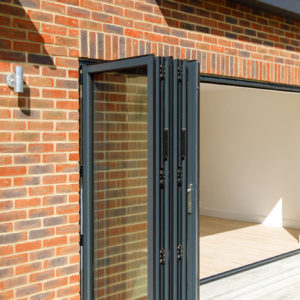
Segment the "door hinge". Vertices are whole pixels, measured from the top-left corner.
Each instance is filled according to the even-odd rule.
[[[177,172],[177,182],[179,187],[183,186],[182,185],[183,179],[183,170],[181,166],[179,166]]]
[[[160,251],[159,256],[161,266],[162,265],[164,265],[166,260],[166,252],[164,248],[163,247]]]
[[[160,188],[164,188],[165,184],[165,171],[164,167],[161,167],[160,170],[159,174],[159,178]]]
[[[83,234],[80,234],[80,241],[79,242],[80,246],[83,246]]]
[[[159,73],[160,79],[164,79],[165,77],[165,65],[161,64],[159,66]]]
[[[183,256],[183,248],[182,244],[178,244],[177,249],[177,256],[178,260],[182,260]]]
[[[79,70],[79,85],[82,85],[83,81],[82,66],[80,66],[78,72]]]

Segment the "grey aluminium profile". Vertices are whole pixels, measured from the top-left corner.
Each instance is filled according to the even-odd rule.
[[[154,175],[154,167],[152,162],[155,161],[155,132],[154,127],[155,95],[154,91],[155,77],[154,55],[147,55],[143,56],[107,62],[101,62],[97,64],[89,64],[89,61],[81,61],[83,77],[83,100],[84,104],[82,107],[82,141],[83,147],[82,151],[83,175],[82,181],[83,209],[81,216],[83,225],[83,251],[82,255],[83,259],[83,300],[89,300],[93,299],[94,283],[93,272],[94,268],[93,257],[93,188],[93,93],[93,85],[92,78],[93,74],[103,72],[118,71],[123,69],[147,66],[148,86],[148,181],[148,243],[155,248],[155,230],[153,225],[155,221],[155,215],[154,210],[156,205],[155,190],[156,173]],[[156,253],[149,247],[148,258],[148,300],[155,299],[154,291],[157,289],[156,276],[157,271],[155,265],[156,257]]]
[[[93,218],[93,203],[92,199],[93,183],[93,170],[92,157],[93,153],[92,149],[93,145],[92,127],[93,122],[92,109],[92,79],[90,74],[86,70],[88,66],[82,66],[83,74],[83,98],[85,102],[82,108],[83,112],[82,119],[83,117],[83,122],[82,126],[83,132],[82,136],[83,150],[82,156],[83,160],[83,213],[83,231],[84,229],[83,241],[83,299],[88,300],[93,299],[93,226],[92,222]]]

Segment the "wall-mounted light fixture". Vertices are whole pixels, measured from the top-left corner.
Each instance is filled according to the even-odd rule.
[[[11,73],[7,75],[6,80],[7,84],[11,87],[15,89],[13,90],[18,93],[22,93],[23,91],[23,68],[20,66],[16,66],[15,69],[15,73]]]

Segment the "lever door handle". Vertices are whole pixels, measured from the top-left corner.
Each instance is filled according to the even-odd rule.
[[[190,184],[188,185],[187,194],[187,213],[190,214],[192,213],[192,184]]]

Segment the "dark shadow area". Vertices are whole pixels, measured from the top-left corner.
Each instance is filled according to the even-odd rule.
[[[47,42],[27,13],[24,8],[40,8],[40,1],[30,0],[16,0],[12,1],[0,1],[0,16],[1,20],[0,25],[0,60],[5,62],[14,63],[23,66],[29,66],[31,65],[38,69],[41,66],[47,66],[52,69],[56,69],[53,58],[48,53],[44,45]],[[30,100],[31,92],[29,87],[26,82],[23,82],[24,88],[23,93],[18,93],[18,105],[22,113],[28,117],[30,117]],[[34,14],[36,12],[32,11],[30,12]],[[40,21],[48,21],[44,19]],[[24,77],[28,74],[24,73]],[[46,33],[45,36],[49,36]]]
[[[20,109],[20,110],[25,116],[29,117],[31,116],[30,103],[30,88],[25,81],[24,83],[23,81],[23,92],[22,94],[18,96],[18,105]]]
[[[182,29],[206,34],[210,34],[213,36],[204,36],[203,42],[209,42],[217,44],[213,39],[219,37],[230,38],[233,42],[244,41],[258,45],[262,45],[296,52],[300,52],[300,22],[288,17],[284,17],[278,14],[270,12],[264,9],[257,8],[238,3],[237,1],[212,0],[208,1],[200,0],[156,0],[168,26],[178,30],[174,30],[173,34],[181,38],[186,37],[184,32],[179,30]],[[155,25],[157,33],[163,30],[159,25]],[[245,49],[244,57],[248,57],[249,52]],[[238,49],[238,43],[233,47]],[[226,53],[230,55],[235,53]],[[284,59],[278,58],[280,61]]]
[[[48,53],[44,46],[45,40],[38,30],[25,10],[24,7],[29,8],[40,8],[40,1],[36,1],[14,0],[13,3],[0,3],[1,25],[4,27],[0,27],[0,38],[10,41],[7,44],[1,43],[0,60],[19,63],[50,66],[55,68],[53,58]],[[41,21],[47,21],[46,19]]]

